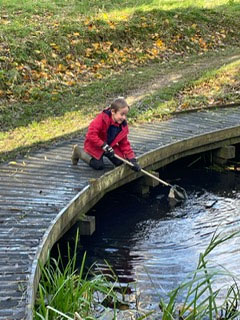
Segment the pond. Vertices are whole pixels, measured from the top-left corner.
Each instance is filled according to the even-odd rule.
[[[240,174],[236,172],[218,172],[203,168],[193,169],[183,169],[180,173],[169,166],[161,175],[176,177],[170,182],[179,184],[186,189],[188,196],[187,202],[172,208],[167,200],[166,189],[160,186],[153,189],[149,196],[145,198],[131,193],[128,188],[124,187],[105,196],[88,214],[96,216],[96,231],[92,237],[81,237],[80,257],[83,251],[87,251],[88,266],[96,262],[95,269],[105,273],[110,272],[104,260],[110,264],[118,276],[122,286],[126,286],[130,282],[136,281],[136,290],[140,295],[139,308],[146,310],[156,309],[161,297],[166,297],[167,293],[187,278],[187,275],[195,269],[198,261],[199,253],[204,251],[215,231],[229,234],[234,231],[240,230]],[[234,237],[214,250],[210,257],[214,264],[222,265],[233,272],[239,273],[240,249],[240,239]]]

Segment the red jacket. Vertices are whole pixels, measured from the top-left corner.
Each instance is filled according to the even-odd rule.
[[[104,152],[102,149],[104,142],[107,142],[107,133],[108,129],[113,122],[111,114],[105,110],[98,115],[89,125],[84,144],[84,150],[93,157],[97,159],[101,158]],[[115,138],[110,145],[114,150],[116,154],[124,158],[130,159],[135,158],[135,155],[128,140],[127,135],[129,131],[128,126],[125,120],[121,125],[122,129]]]

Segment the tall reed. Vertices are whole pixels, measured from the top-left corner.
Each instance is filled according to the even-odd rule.
[[[35,310],[35,319],[48,320],[58,319],[81,320],[91,320],[100,319],[105,320],[109,311],[108,302],[111,301],[113,316],[113,320],[117,320],[117,306],[119,303],[119,297],[114,289],[119,286],[118,279],[111,267],[108,264],[110,273],[106,276],[102,274],[92,275],[91,268],[85,273],[84,271],[86,258],[86,253],[84,254],[81,265],[80,270],[76,269],[77,253],[77,245],[79,236],[77,232],[73,256],[71,259],[70,248],[68,244],[68,264],[63,268],[63,263],[60,253],[58,259],[49,258],[45,266],[41,266],[42,276],[39,287]],[[175,289],[169,293],[169,298],[167,302],[161,299],[159,305],[161,311],[155,310],[140,314],[136,305],[136,314],[134,319],[141,320],[145,319],[174,320],[224,320],[239,319],[240,313],[239,309],[240,293],[238,285],[239,279],[229,271],[222,267],[218,268],[209,265],[209,255],[216,247],[240,233],[236,232],[225,236],[221,234],[214,233],[208,246],[203,253],[200,253],[197,268],[191,275],[190,279],[182,283]],[[221,277],[228,277],[230,284],[226,290],[226,286],[216,288],[215,281]],[[101,317],[97,310],[101,305]],[[182,301],[181,305],[178,301]]]
[[[68,246],[68,262],[65,267],[60,253],[59,251],[58,259],[51,258],[49,257],[45,266],[40,265],[42,274],[39,285],[38,292],[34,314],[35,319],[47,320],[58,319],[53,309],[58,311],[66,315],[66,317],[74,317],[74,313],[79,314],[84,319],[93,319],[92,316],[97,305],[102,305],[106,299],[111,299],[115,305],[117,299],[117,295],[113,289],[117,280],[114,276],[108,275],[108,280],[103,274],[90,276],[91,268],[86,272],[85,272],[86,253],[84,253],[80,269],[76,269],[77,253],[77,247],[79,236],[79,234],[77,233],[73,255],[71,258],[69,243]]]
[[[235,236],[240,232],[236,232],[226,236],[215,233],[205,251],[199,255],[199,259],[197,267],[193,273],[191,279],[181,284],[175,289],[169,293],[169,299],[167,303],[162,299],[160,301],[160,308],[162,311],[162,320],[171,320],[175,319],[182,320],[209,320],[216,319],[220,320],[231,319],[237,319],[240,314],[239,308],[240,294],[237,276],[226,270],[222,267],[220,268],[216,268],[212,266],[208,267],[209,261],[206,257],[211,253],[213,249]],[[227,289],[223,286],[219,288],[215,288],[215,280],[220,278],[218,277],[227,277],[232,284]],[[185,297],[181,305],[176,302],[182,299],[180,297]],[[223,300],[222,296],[226,296]]]

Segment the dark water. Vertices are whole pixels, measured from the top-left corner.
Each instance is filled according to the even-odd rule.
[[[184,204],[171,208],[166,198],[161,196],[165,189],[158,187],[146,198],[134,195],[124,188],[108,195],[89,213],[96,216],[96,233],[90,238],[82,238],[81,242],[83,246],[82,250],[87,250],[88,264],[97,261],[96,269],[107,272],[105,260],[111,265],[117,274],[123,286],[129,282],[137,280],[136,290],[141,296],[140,300],[141,308],[149,309],[157,307],[160,297],[164,297],[169,290],[173,289],[182,281],[186,280],[187,275],[196,268],[199,255],[207,246],[213,234],[217,230],[225,234],[229,234],[234,231],[240,230],[240,174],[231,172],[219,173],[205,169],[189,170],[184,171],[176,182],[186,189],[189,198]],[[214,250],[210,257],[214,264],[220,264],[238,275],[240,262],[240,239],[235,237]],[[165,172],[168,177],[169,172]]]

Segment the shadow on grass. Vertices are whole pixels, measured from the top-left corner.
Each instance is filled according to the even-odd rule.
[[[33,143],[27,146],[21,146],[10,151],[6,152],[0,152],[0,164],[8,161],[21,159],[24,157],[28,157],[29,154],[35,152],[43,152],[50,149],[51,148],[62,143],[66,143],[70,144],[74,142],[71,140],[73,140],[77,138],[80,140],[85,135],[87,128],[83,128],[72,133],[63,135],[59,137],[54,138],[47,141]]]

